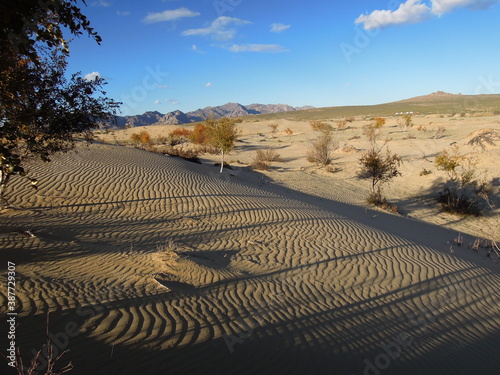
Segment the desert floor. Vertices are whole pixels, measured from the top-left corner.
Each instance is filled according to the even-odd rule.
[[[471,133],[486,128],[499,129],[499,116],[461,118],[415,116],[414,139],[407,139],[392,117],[383,128],[390,150],[404,157],[402,175],[383,191],[399,207],[401,215],[367,207],[364,201],[370,183],[357,177],[357,160],[368,145],[360,129],[369,121],[357,118],[347,130],[334,132],[340,146],[334,154],[334,173],[308,163],[305,155],[314,136],[307,122],[280,120],[277,135],[271,136],[267,121],[244,121],[239,144],[228,158],[234,168],[219,175],[214,155],[203,155],[202,165],[117,144],[139,128],[98,135],[103,140],[88,147],[80,144],[75,152],[54,157],[50,164],[33,163],[29,175],[40,180],[39,190],[32,190],[22,178],[13,179],[8,195],[11,207],[0,214],[0,262],[16,263],[17,341],[26,363],[45,340],[46,313],[50,312],[50,335],[58,352],[70,349],[61,362],[71,359],[76,374],[497,374],[500,363],[500,264],[486,256],[485,248],[474,254],[466,245],[478,237],[499,238],[499,209],[482,218],[462,218],[440,212],[431,199],[445,175],[434,168],[434,155],[454,144],[478,157],[478,173],[497,179],[500,175],[500,143],[483,149],[466,145]],[[252,172],[248,166],[257,148],[276,148],[284,161],[275,163],[269,172]],[[2,267],[0,279],[1,348],[7,348],[7,269]],[[153,136],[166,135],[174,126],[146,127]],[[443,138],[432,139],[439,126],[446,128]],[[461,232],[464,236],[464,247],[452,244]],[[499,202],[498,190],[492,190],[492,203]],[[423,168],[433,171],[427,176],[418,175]],[[426,126],[427,132],[415,130],[418,125]]]

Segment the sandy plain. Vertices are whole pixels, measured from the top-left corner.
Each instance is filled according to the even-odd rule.
[[[38,191],[30,189],[22,179],[14,179],[8,198],[12,207],[0,214],[1,259],[16,264],[17,342],[27,362],[44,341],[46,314],[50,311],[50,331],[58,350],[71,349],[64,358],[73,362],[75,374],[498,374],[500,343],[500,265],[482,249],[476,255],[466,246],[478,237],[499,238],[498,208],[482,218],[464,218],[442,213],[431,199],[444,175],[433,166],[434,155],[454,144],[478,156],[478,173],[499,179],[500,142],[483,149],[467,145],[471,133],[488,128],[499,129],[500,116],[465,117],[415,116],[410,140],[397,125],[397,118],[388,118],[384,130],[390,150],[403,157],[402,175],[385,188],[386,196],[401,209],[398,215],[367,207],[364,201],[370,183],[357,177],[357,160],[368,145],[361,132],[368,119],[358,118],[346,130],[334,132],[339,144],[333,162],[335,174],[308,162],[305,155],[314,135],[307,121],[280,120],[277,134],[271,136],[267,121],[246,120],[238,125],[242,131],[236,150],[228,157],[234,168],[219,175],[215,156],[203,155],[201,165],[119,144],[140,129],[130,129],[98,135],[101,141],[89,146],[79,145],[76,152],[54,157],[52,163],[31,165],[30,174],[41,181]],[[270,172],[253,172],[249,166],[257,148],[275,148],[285,161],[273,163]],[[0,277],[1,344],[7,348],[7,273],[3,268]],[[176,126],[145,127],[154,136],[165,135]],[[434,131],[442,125],[445,129],[444,137],[433,139]],[[464,247],[452,244],[460,232],[464,237]],[[498,185],[490,196],[498,207]],[[423,168],[433,171],[427,176],[418,175]],[[421,124],[428,132],[415,130]]]

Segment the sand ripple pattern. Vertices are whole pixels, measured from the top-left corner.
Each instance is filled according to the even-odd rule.
[[[393,228],[381,228],[337,210],[288,197],[283,193],[239,184],[236,176],[219,176],[215,169],[129,148],[98,144],[55,158],[52,163],[32,166],[33,174],[42,181],[38,191],[28,190],[21,180],[14,180],[15,190],[9,202],[26,210],[11,212],[9,222],[3,222],[0,240],[2,258],[18,262],[17,297],[23,331],[42,332],[39,315],[51,311],[54,331],[63,330],[67,321],[77,322],[80,333],[69,341],[76,373],[87,374],[213,374],[377,374],[436,374],[497,373],[500,344],[500,277],[496,266],[487,267],[442,251],[446,238],[432,246],[394,234]],[[1,273],[0,312],[6,314],[6,272]],[[27,333],[19,339],[27,345],[32,345]],[[25,235],[27,229],[36,236]],[[167,247],[174,246],[175,255]]]

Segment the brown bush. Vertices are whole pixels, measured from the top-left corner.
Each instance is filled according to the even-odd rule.
[[[192,132],[188,129],[179,127],[171,131],[169,134],[170,137],[176,136],[189,137],[189,136],[191,133]]]
[[[144,130],[142,130],[138,133],[133,133],[131,136],[131,140],[135,143],[139,145],[143,145],[143,146],[152,144],[151,143],[151,137],[148,131]]]
[[[386,124],[386,120],[385,118],[377,117],[374,120],[374,126],[375,128],[379,128]]]
[[[252,162],[251,166],[253,170],[259,170],[268,171],[270,168],[270,164],[267,162],[263,160],[260,160],[254,159]]]
[[[372,144],[376,142],[379,138],[381,134],[380,127],[376,127],[372,124],[363,127],[363,133]]]
[[[443,126],[439,126],[436,130],[435,135],[434,133],[433,139],[443,138],[445,132],[445,128]]]
[[[270,162],[278,162],[282,161],[280,155],[275,150],[271,149],[264,150],[257,150],[251,165],[253,169],[258,170],[270,170]]]
[[[321,121],[316,120],[312,120],[311,122],[310,120],[310,125],[313,131],[327,132],[331,132],[333,130],[332,126]]]
[[[263,160],[270,162],[278,162],[282,161],[282,160],[279,153],[272,149],[268,149],[264,150],[257,150],[257,155]]]
[[[294,132],[292,129],[288,128],[284,131],[287,135],[291,135],[295,133]]]
[[[207,140],[206,127],[204,124],[200,123],[196,124],[194,129],[189,136],[189,138],[193,143],[202,145],[206,144]]]
[[[325,166],[331,163],[332,156],[331,154],[334,148],[334,143],[330,133],[323,133],[313,142],[309,151],[307,155],[307,160],[312,163],[320,164]]]

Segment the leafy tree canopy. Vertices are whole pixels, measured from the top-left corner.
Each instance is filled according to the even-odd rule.
[[[99,44],[101,39],[77,6],[75,0],[38,0],[3,0],[0,4],[0,45],[1,49],[0,70],[0,209],[3,208],[5,187],[13,174],[25,175],[24,163],[27,159],[37,157],[48,162],[51,154],[68,151],[74,147],[76,141],[75,134],[82,134],[84,139],[90,141],[92,137],[92,129],[96,128],[101,121],[108,120],[115,114],[120,103],[106,97],[103,88],[105,81],[100,78],[90,81],[85,79],[79,74],[73,74],[70,79],[66,78],[67,58],[69,54],[68,42],[63,35],[65,30],[77,37],[85,32]]]

